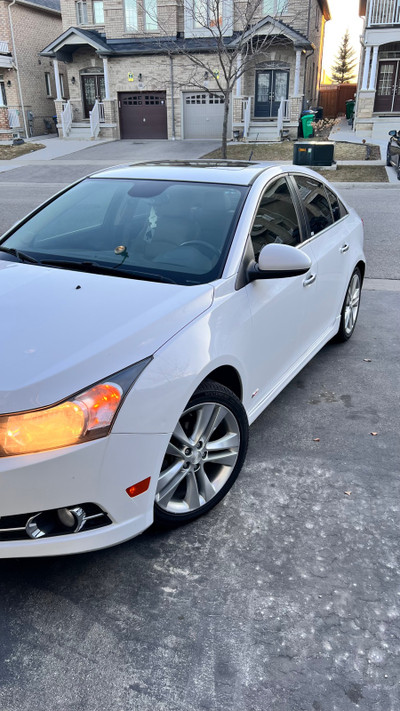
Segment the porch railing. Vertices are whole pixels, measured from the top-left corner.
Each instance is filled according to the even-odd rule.
[[[287,98],[286,100],[281,100],[278,111],[277,124],[278,135],[282,137],[283,129],[283,121],[289,119],[290,119],[290,102]]]
[[[251,97],[246,97],[248,98],[244,99],[243,106],[243,138],[246,138],[248,134],[249,130],[250,123],[251,117]]]
[[[19,108],[8,107],[7,109],[8,115],[8,120],[10,128],[13,129],[20,128],[21,126],[20,112]]]
[[[100,130],[100,103],[96,100],[92,110],[89,113],[90,125],[90,129],[91,137],[96,139],[98,137]]]
[[[100,123],[104,123],[105,121],[105,113],[104,104],[101,102],[99,102],[99,117]]]
[[[371,0],[368,15],[368,26],[375,25],[396,25],[400,24],[400,4],[398,0]]]
[[[9,46],[7,41],[1,40],[0,41],[0,54],[8,54],[9,52]]]
[[[62,104],[61,119],[62,129],[64,138],[68,135],[71,129],[73,116],[72,110],[72,106],[69,100]]]

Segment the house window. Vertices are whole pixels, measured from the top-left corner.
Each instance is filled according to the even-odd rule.
[[[288,0],[264,0],[263,5],[263,9],[264,15],[269,15],[274,17],[275,16],[283,14],[287,12]]]
[[[47,97],[51,97],[52,96],[51,81],[51,77],[49,72],[45,72],[45,77],[46,93]]]
[[[6,96],[5,85],[2,74],[1,76],[0,74],[0,106],[7,106],[7,101]]]
[[[143,9],[144,13],[144,26],[146,31],[158,31],[157,8],[157,0],[145,0]]]
[[[78,0],[75,4],[76,10],[76,16],[78,25],[87,24],[88,22],[87,8],[87,4],[85,0]]]
[[[222,26],[222,1],[216,3],[209,0],[194,0],[193,7],[193,24],[195,28],[204,28]]]
[[[61,95],[64,99],[65,94],[64,91],[64,76],[63,74],[59,74],[60,83]]]
[[[94,0],[93,3],[93,20],[94,24],[104,24],[104,13],[103,0]]]
[[[129,32],[135,32],[138,30],[137,11],[137,4],[136,0],[124,0],[125,20],[126,30]]]

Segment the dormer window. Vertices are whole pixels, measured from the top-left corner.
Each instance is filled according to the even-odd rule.
[[[87,4],[85,0],[77,0],[75,4],[77,24],[79,25],[83,25],[88,24]]]

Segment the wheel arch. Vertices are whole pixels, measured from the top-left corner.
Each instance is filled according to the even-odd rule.
[[[211,379],[228,388],[237,396],[240,401],[243,401],[243,387],[241,378],[237,370],[233,366],[225,365],[217,368],[207,374],[206,378],[204,378],[202,382],[208,379]]]
[[[357,267],[360,271],[361,275],[361,280],[363,284],[365,273],[365,271],[366,265],[364,261],[360,260],[356,265],[356,269]]]

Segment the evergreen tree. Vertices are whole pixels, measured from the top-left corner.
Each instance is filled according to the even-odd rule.
[[[346,83],[350,83],[350,81],[355,79],[355,69],[357,62],[356,53],[350,44],[349,33],[347,29],[341,41],[338,53],[335,58],[335,62],[331,68],[332,80],[336,83],[341,84]]]

